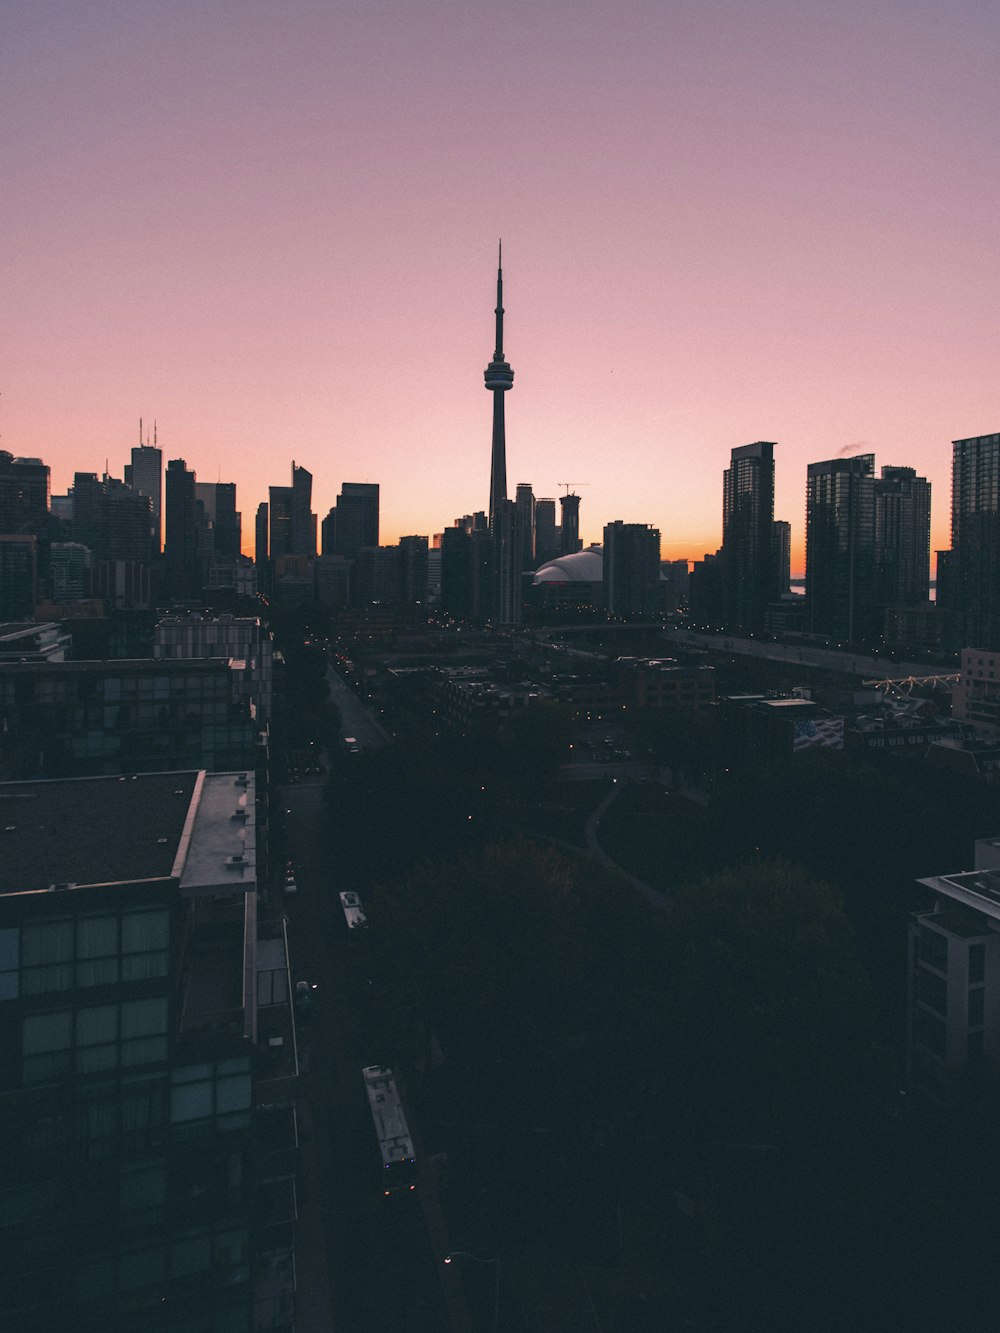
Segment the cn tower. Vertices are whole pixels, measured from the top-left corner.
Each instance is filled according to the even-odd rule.
[[[484,372],[485,386],[493,395],[493,426],[489,516],[490,530],[494,528],[498,505],[507,499],[505,441],[505,425],[504,394],[513,387],[513,371],[504,358],[503,347],[502,252],[502,240],[498,254],[496,321],[496,342],[493,358]]]

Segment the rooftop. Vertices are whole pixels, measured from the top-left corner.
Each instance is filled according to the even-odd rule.
[[[180,848],[199,774],[190,771],[0,784],[0,894],[47,890],[56,884],[109,884],[170,877]]]

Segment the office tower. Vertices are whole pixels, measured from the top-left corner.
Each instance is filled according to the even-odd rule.
[[[536,503],[531,484],[519,483],[516,488],[515,502],[518,512],[521,537],[520,567],[522,572],[535,569],[535,527]]]
[[[291,554],[313,557],[316,552],[316,518],[311,509],[312,473],[292,461],[291,507]]]
[[[490,526],[492,530],[496,508],[499,502],[507,499],[506,476],[504,394],[512,388],[514,374],[510,366],[504,359],[503,340],[502,265],[502,244],[498,252],[497,301],[495,310],[496,332],[494,356],[484,372],[485,387],[493,394],[493,418],[489,518]]]
[[[758,441],[732,450],[730,467],[724,473],[723,502],[723,622],[734,629],[754,631],[763,627],[765,613],[774,582],[771,563],[771,553],[774,494],[773,442]]]
[[[472,614],[472,588],[471,535],[467,528],[457,525],[443,530],[441,545],[441,607],[458,619],[464,619]]]
[[[50,474],[49,467],[36,458],[15,457],[6,451],[0,449],[0,534],[34,535],[41,540],[46,536],[49,512]]]
[[[938,577],[938,605],[955,614],[961,647],[1000,649],[1000,433],[953,440],[951,552],[939,554]]]
[[[238,556],[241,551],[241,515],[236,509],[236,483],[196,483],[195,489],[196,499],[203,505],[205,517],[212,526],[212,551],[219,556]]]
[[[604,526],[603,579],[605,606],[611,616],[653,615],[659,609],[660,531],[648,525],[625,523],[619,520]]]
[[[188,470],[184,459],[168,460],[165,485],[165,506],[166,528],[164,549],[166,588],[170,597],[182,599],[194,596],[198,590],[198,530],[195,493],[196,473]]]
[[[771,571],[773,579],[770,600],[776,601],[789,594],[791,574],[790,561],[790,522],[775,519],[771,526]]]
[[[38,590],[37,538],[32,534],[0,534],[0,619],[23,619],[33,617]]]
[[[0,1291],[0,1327],[45,1333],[185,1329],[253,1329],[263,1309],[283,1308],[286,1329],[294,1318],[292,1243],[297,1144],[291,1096],[276,1110],[274,1088],[295,1088],[295,1068],[285,949],[281,934],[258,944],[255,786],[252,774],[188,771],[4,786],[0,789],[5,811],[29,805],[48,832],[42,841],[26,819],[8,819],[0,877],[0,935],[5,963],[0,977],[7,1039],[0,1071],[5,1203],[0,1222],[4,1260]]]
[[[256,584],[258,592],[266,592],[268,584],[269,517],[269,507],[267,502],[259,502],[255,518],[255,543],[254,560],[256,568]]]
[[[363,547],[355,557],[351,573],[352,604],[358,607],[368,606],[374,604],[391,605],[399,602],[401,594],[402,549],[398,546]]]
[[[926,479],[917,476],[914,468],[883,466],[880,477],[875,482],[875,563],[876,599],[879,607],[927,602],[929,594],[931,485]]]
[[[153,521],[153,528],[156,554],[160,552],[162,539],[161,517],[162,479],[162,452],[158,447],[143,444],[140,439],[140,444],[131,450],[131,463],[124,466],[124,482],[137,492],[150,498]]]
[[[497,625],[519,624],[522,619],[522,593],[521,589],[522,561],[522,540],[519,511],[515,501],[504,499],[496,502],[493,517],[492,537],[493,594],[489,617]]]
[[[54,602],[81,600],[91,595],[91,578],[94,560],[92,551],[84,545],[74,542],[59,543],[55,542],[51,545],[50,560],[50,587],[51,597]]]
[[[359,483],[343,482],[337,499],[333,526],[334,553],[349,558],[355,558],[362,548],[379,546],[379,517],[380,489],[378,483]]]
[[[564,555],[575,553],[582,549],[582,543],[579,536],[579,514],[580,496],[574,493],[568,493],[559,499],[561,518],[560,553]]]
[[[422,603],[427,600],[428,572],[428,540],[427,536],[413,535],[400,538],[399,544],[400,558],[400,594],[402,601],[409,604]]]
[[[713,553],[706,553],[701,560],[694,561],[689,575],[688,594],[689,619],[693,628],[718,627],[722,622],[723,581],[722,576],[722,558],[721,549]]]
[[[272,565],[281,557],[292,554],[292,521],[293,495],[291,487],[271,486],[269,490],[269,518],[268,555]]]
[[[329,510],[327,515],[322,521],[320,526],[321,538],[321,554],[329,556],[335,554],[336,536],[336,525],[337,513],[335,505]]]
[[[879,631],[875,603],[874,570],[874,455],[868,454],[810,464],[807,470],[806,556],[806,586],[810,631],[844,644],[872,643]]]
[[[158,546],[155,536],[150,499],[119,480],[105,475],[99,479],[96,474],[76,472],[74,476],[72,538],[93,552],[95,561],[118,560],[149,564]]]
[[[556,502],[554,498],[545,497],[536,499],[535,506],[535,563],[536,567],[554,559],[560,554],[558,527],[556,523]]]

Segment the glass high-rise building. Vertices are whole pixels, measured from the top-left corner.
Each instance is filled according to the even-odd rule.
[[[772,531],[774,504],[774,446],[772,442],[759,441],[732,450],[730,467],[724,473],[723,503],[723,616],[726,624],[738,629],[756,630],[762,627],[774,584],[772,569]]]
[[[332,527],[333,553],[354,559],[362,548],[379,546],[379,484],[343,482],[336,502],[334,523]]]
[[[810,631],[849,644],[871,642],[879,633],[874,577],[875,509],[874,457],[873,453],[809,464],[807,471],[806,555],[806,586]]]
[[[915,469],[907,467],[883,466],[880,477],[875,481],[875,563],[876,599],[880,607],[927,602],[929,595],[931,486],[925,478],[917,476]]]
[[[938,602],[941,607],[956,614],[960,647],[1000,648],[1000,433],[953,440],[951,550],[938,565]]]

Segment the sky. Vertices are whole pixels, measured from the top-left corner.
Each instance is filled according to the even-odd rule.
[[[516,377],[506,401],[509,493],[523,480],[548,497],[575,483],[586,542],[615,518],[659,527],[664,558],[698,558],[721,542],[722,475],[732,448],[761,438],[776,441],[776,516],[792,523],[793,572],[802,572],[806,464],[843,454],[874,451],[877,465],[913,465],[933,483],[932,548],[949,545],[951,439],[1000,430],[997,345],[1000,92],[996,78],[1000,9],[992,0],[843,0],[825,6],[801,0],[514,0],[486,5],[474,0],[7,0],[0,23],[4,257],[0,447],[50,463],[54,493],[65,492],[75,470],[121,473],[142,419],[156,422],[164,460],[182,456],[202,481],[236,481],[247,550],[267,485],[288,485],[292,459],[314,473],[314,508],[322,519],[344,480],[381,483],[381,541],[432,533],[488,503],[491,406],[481,375],[492,354],[497,238],[504,239],[505,350]]]

